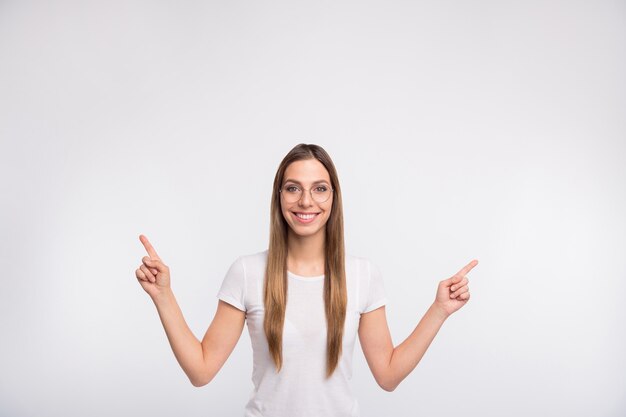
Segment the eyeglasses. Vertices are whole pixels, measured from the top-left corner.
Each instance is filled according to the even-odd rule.
[[[295,184],[285,184],[279,191],[288,203],[293,203],[299,201],[301,198],[303,189],[299,186]],[[311,196],[313,200],[317,203],[323,203],[327,201],[330,197],[334,189],[324,184],[319,184],[309,190]]]

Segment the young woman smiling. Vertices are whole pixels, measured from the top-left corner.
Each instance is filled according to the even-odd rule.
[[[314,144],[298,144],[284,157],[275,175],[271,203],[271,222],[269,248],[263,251],[238,257],[231,265],[217,294],[218,304],[215,316],[201,342],[191,332],[184,319],[170,286],[170,272],[144,234],[140,239],[148,253],[135,273],[138,281],[154,302],[176,358],[193,385],[198,387],[208,384],[216,375],[232,352],[247,321],[253,350],[253,388],[245,410],[245,417],[359,417],[359,405],[349,384],[352,374],[352,355],[357,333],[367,363],[378,385],[386,391],[392,391],[416,367],[445,320],[467,302],[470,296],[466,274],[478,263],[474,260],[448,279],[439,282],[435,299],[412,333],[398,347],[393,345],[385,314],[386,296],[381,272],[377,266],[366,258],[349,255],[345,251],[341,189],[334,164],[324,149]]]

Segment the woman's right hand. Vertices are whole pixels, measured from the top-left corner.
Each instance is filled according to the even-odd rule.
[[[136,271],[136,276],[141,286],[153,299],[165,292],[170,290],[170,271],[168,266],[164,264],[148,240],[144,235],[140,235],[139,237],[149,256],[142,257],[142,263]]]

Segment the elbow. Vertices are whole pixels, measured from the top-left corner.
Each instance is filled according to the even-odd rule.
[[[190,379],[191,384],[195,387],[202,387],[208,384],[209,383],[202,380]]]
[[[398,384],[396,384],[390,381],[382,381],[377,384],[385,391],[388,392],[393,392],[396,388]]]
[[[191,384],[195,387],[202,387],[210,383],[214,378],[217,374],[217,371],[210,369],[206,367],[202,367],[201,369],[196,369],[197,372],[187,374]]]
[[[208,384],[212,381],[216,374],[217,373],[205,366],[194,369],[195,372],[189,372],[187,375],[191,384],[195,387],[202,387]]]
[[[396,386],[381,386],[382,389],[387,392],[393,392],[396,388]]]
[[[200,377],[189,378],[189,379],[191,383],[194,387],[202,387],[210,383],[212,379],[213,378],[208,378],[205,376],[198,376]]]
[[[389,392],[393,392],[399,384],[399,382],[394,376],[390,368],[386,372],[379,376],[376,380],[378,384],[384,391]]]

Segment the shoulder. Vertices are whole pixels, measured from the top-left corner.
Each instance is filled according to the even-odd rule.
[[[238,257],[234,262],[240,265],[246,275],[256,275],[264,272],[266,267],[268,255],[268,251],[266,248],[265,250],[243,254]]]
[[[268,249],[265,250],[243,254],[236,258],[245,264],[249,264],[251,265],[261,263],[266,263],[268,255]]]
[[[371,285],[378,285],[383,279],[383,272],[376,261],[371,260],[370,257],[349,255],[351,256],[346,256],[346,274],[355,278],[361,285],[365,285],[367,287]]]
[[[387,302],[382,276],[376,263],[369,258],[364,256],[359,256],[351,255],[346,257],[346,267],[348,279],[348,286],[354,285],[355,289],[357,308],[360,313],[368,312],[379,307]]]
[[[371,261],[368,257],[351,254],[346,253],[345,261],[347,274],[350,275],[358,276],[359,279],[363,280],[363,279],[367,280],[370,274],[373,265]]]
[[[257,271],[264,271],[267,260],[267,250],[261,251],[252,253],[248,253],[240,255],[230,261],[229,269],[227,275],[236,275],[240,276],[244,279]]]
[[[356,264],[367,267],[371,262],[370,258],[365,256],[358,255],[349,253],[346,253],[346,264],[351,263]]]

